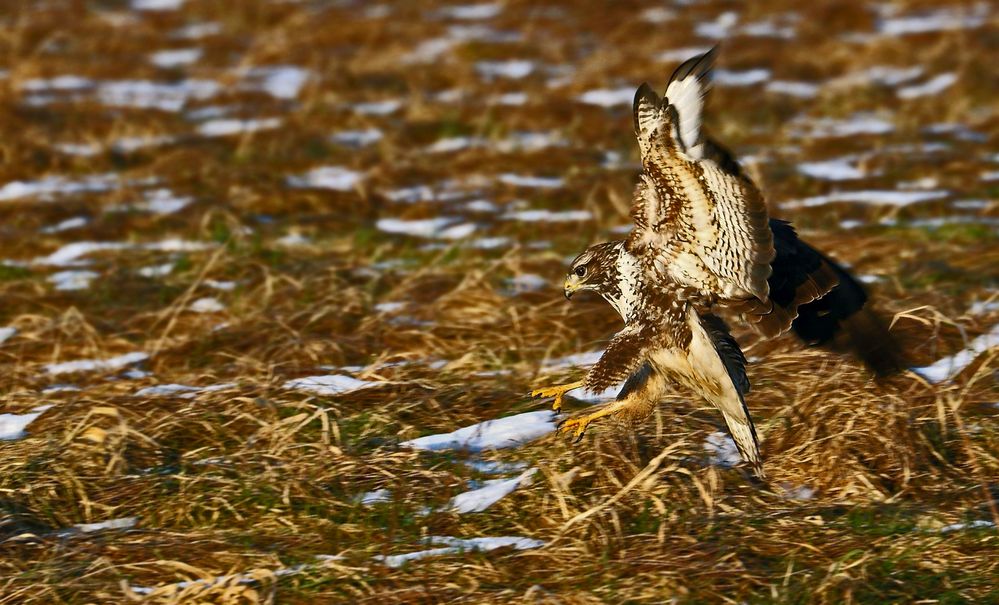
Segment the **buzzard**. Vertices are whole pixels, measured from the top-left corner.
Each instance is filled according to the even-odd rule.
[[[883,323],[865,305],[867,297],[863,287],[843,268],[798,238],[790,223],[770,218],[761,192],[742,170],[731,154],[701,131],[701,116],[715,50],[682,63],[672,75],[661,98],[645,83],[637,91],[634,102],[634,127],[641,151],[643,170],[634,193],[631,214],[635,225],[626,240],[602,243],[588,248],[572,262],[563,287],[567,299],[578,290],[596,291],[619,313],[625,324],[581,381],[533,391],[531,396],[554,397],[553,409],[559,412],[564,394],[579,387],[598,392],[625,381],[616,401],[582,417],[565,420],[559,428],[581,438],[589,423],[608,415],[633,420],[647,417],[673,383],[688,387],[720,410],[742,457],[762,476],[758,436],[744,399],[750,388],[744,355],[716,310],[726,309],[742,317],[762,337],[774,337],[792,329],[806,344],[852,348],[877,375],[889,374],[903,367],[901,356]]]

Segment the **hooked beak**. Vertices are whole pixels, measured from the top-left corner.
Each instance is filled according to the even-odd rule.
[[[567,300],[571,299],[572,294],[578,289],[578,286],[574,284],[567,278],[564,283],[564,294]]]

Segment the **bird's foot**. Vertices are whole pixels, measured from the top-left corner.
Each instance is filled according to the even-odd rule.
[[[530,395],[534,398],[540,397],[544,398],[551,397],[555,398],[552,404],[552,408],[555,413],[560,413],[562,406],[562,400],[565,394],[570,391],[579,388],[583,385],[583,380],[571,383],[533,390]]]
[[[577,443],[581,441],[589,424],[596,419],[594,413],[575,418],[568,418],[559,423],[556,430],[556,434],[572,435],[573,442]]]

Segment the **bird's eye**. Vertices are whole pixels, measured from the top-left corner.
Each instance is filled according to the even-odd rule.
[[[585,276],[587,271],[586,266],[580,266],[575,269],[574,273],[579,277],[583,277]]]

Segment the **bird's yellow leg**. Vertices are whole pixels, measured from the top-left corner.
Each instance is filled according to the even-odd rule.
[[[556,413],[560,411],[562,407],[562,400],[566,392],[580,388],[585,384],[585,380],[579,380],[571,383],[545,388],[536,389],[531,392],[531,397],[556,397],[551,407]]]
[[[577,442],[581,440],[589,424],[594,421],[604,417],[613,415],[619,412],[624,408],[629,406],[632,402],[626,401],[616,401],[588,414],[574,418],[569,418],[561,422],[558,426],[557,433],[562,434],[572,433],[574,441]]]

